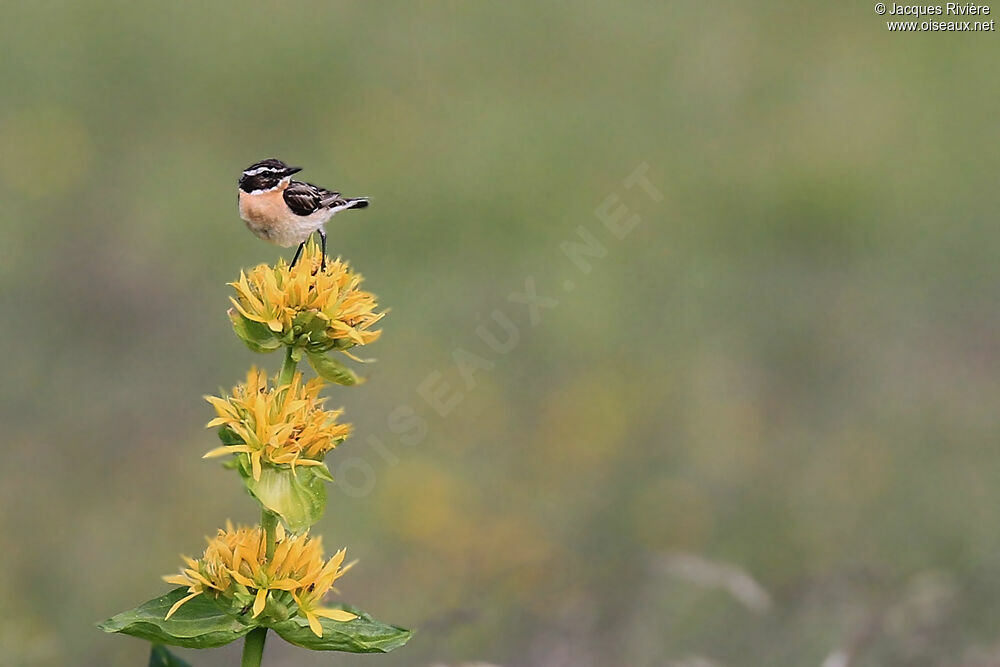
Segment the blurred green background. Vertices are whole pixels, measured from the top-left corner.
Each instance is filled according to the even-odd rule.
[[[292,254],[252,238],[236,214],[236,180],[243,167],[271,155],[305,167],[303,179],[373,199],[372,208],[339,216],[330,225],[332,252],[349,258],[390,311],[364,387],[331,391],[357,433],[329,459],[342,480],[317,531],[361,561],[341,585],[344,599],[419,632],[408,647],[387,657],[310,654],[271,636],[265,665],[456,665],[477,661],[506,666],[1000,665],[1000,423],[1000,318],[997,205],[1000,132],[996,34],[890,34],[869,3],[567,3],[75,2],[3,2],[0,71],[0,375],[0,664],[144,666],[148,648],[136,639],[101,634],[93,623],[169,589],[159,580],[227,519],[254,522],[257,512],[232,475],[198,457],[215,443],[202,395],[232,386],[253,362],[277,369],[280,358],[254,356],[228,329],[228,282],[244,267]],[[581,228],[607,252],[585,274],[561,249]],[[498,309],[518,331],[509,353],[495,353],[477,334]],[[462,400],[443,418],[417,390],[428,377]],[[623,205],[642,222],[618,240],[598,216]],[[240,647],[181,654],[198,666],[236,664]],[[529,279],[545,302],[534,325],[519,296]],[[400,434],[389,417],[409,405],[424,426]],[[661,202],[622,181],[642,165]],[[453,361],[457,349],[477,356],[470,389]]]

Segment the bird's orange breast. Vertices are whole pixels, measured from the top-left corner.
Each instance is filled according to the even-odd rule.
[[[275,190],[256,194],[248,194],[240,189],[239,196],[239,212],[249,230],[257,237],[285,247],[289,247],[299,244],[320,227],[330,215],[325,218],[302,217],[295,214],[284,201],[283,192],[287,184]]]
[[[240,190],[239,195],[239,205],[241,217],[249,223],[254,223],[259,225],[278,224],[288,216],[288,209],[283,197],[282,188],[258,194],[250,194]]]

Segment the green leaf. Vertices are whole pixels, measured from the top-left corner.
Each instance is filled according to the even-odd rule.
[[[223,646],[242,637],[253,629],[254,625],[246,625],[235,617],[225,612],[205,595],[200,595],[183,604],[169,620],[163,620],[172,605],[188,594],[187,589],[180,587],[161,597],[151,600],[136,608],[116,615],[100,624],[99,628],[106,632],[127,634],[156,643],[191,648],[206,648]]]
[[[346,622],[341,622],[323,618],[319,619],[323,629],[323,637],[317,637],[309,627],[307,620],[298,615],[280,623],[273,624],[272,628],[285,640],[295,645],[312,650],[339,651],[355,653],[386,653],[402,646],[408,642],[413,633],[409,630],[379,622],[363,611],[347,605],[334,605],[335,608],[341,608],[358,615],[359,618]]]
[[[228,426],[221,426],[218,430],[218,436],[223,445],[235,445],[244,444],[243,439],[238,435]]]
[[[235,333],[252,351],[264,353],[273,351],[282,346],[282,341],[264,324],[247,319],[235,309],[230,309],[228,313]]]
[[[326,482],[332,483],[335,481],[333,477],[325,463],[318,466],[314,466],[311,468],[316,476]]]
[[[189,663],[172,654],[167,648],[161,645],[153,644],[151,652],[148,667],[192,667]]]
[[[260,480],[254,480],[246,456],[241,456],[242,462],[239,469],[247,489],[261,504],[264,508],[278,515],[292,532],[301,532],[316,523],[322,517],[326,502],[326,490],[323,479],[330,474],[319,472],[312,467],[298,466],[293,473],[292,468],[282,468],[266,465],[262,466]]]
[[[348,386],[360,384],[364,381],[352,370],[326,354],[320,353],[308,352],[308,358],[310,364],[319,376],[328,381],[334,383]]]

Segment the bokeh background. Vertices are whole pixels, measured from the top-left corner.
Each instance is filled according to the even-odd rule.
[[[252,238],[236,215],[236,179],[245,165],[272,155],[306,167],[302,177],[375,202],[330,224],[331,249],[351,260],[390,311],[364,387],[331,391],[357,431],[330,459],[341,480],[318,532],[362,561],[342,583],[343,598],[419,632],[408,647],[387,657],[310,654],[271,636],[266,665],[732,666],[1000,665],[1000,384],[1000,228],[997,224],[1000,117],[996,34],[890,34],[869,3],[604,2],[528,3],[133,2],[4,2],[0,27],[0,434],[0,664],[143,666],[144,642],[100,633],[93,624],[168,589],[159,579],[227,519],[254,522],[257,513],[232,476],[198,457],[215,443],[202,395],[232,386],[253,362],[277,369],[279,358],[254,356],[228,330],[226,284],[244,267],[291,254]],[[580,230],[605,251],[585,273],[561,250]],[[501,336],[494,310],[517,328],[512,350],[498,354],[476,332],[482,325]],[[417,389],[428,379],[462,398],[442,417]],[[199,666],[236,664],[240,647],[180,654]],[[600,220],[623,206],[641,221],[620,240]],[[408,405],[423,426],[400,434],[389,418]],[[518,299],[530,279],[545,304],[535,314]],[[623,181],[639,167],[663,199]],[[478,367],[468,387],[455,366],[455,352]]]

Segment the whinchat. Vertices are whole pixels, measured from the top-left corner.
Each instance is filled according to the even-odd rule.
[[[326,239],[325,225],[334,214],[347,209],[368,207],[368,197],[346,198],[337,192],[307,183],[291,180],[292,175],[302,170],[298,167],[291,167],[274,157],[253,164],[244,170],[239,181],[239,211],[248,228],[258,237],[284,247],[299,246],[290,265],[297,263],[307,239],[316,231],[320,234],[323,254],[322,267],[325,270]]]

